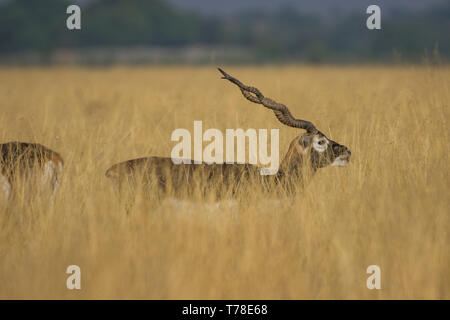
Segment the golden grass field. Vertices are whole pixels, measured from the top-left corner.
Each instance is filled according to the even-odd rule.
[[[284,155],[291,140],[303,131],[283,126],[269,110],[245,100],[237,88],[221,79],[215,67],[173,67],[63,68],[5,68],[0,70],[0,142],[15,141],[39,142],[60,153],[65,161],[65,174],[52,206],[41,199],[29,201],[17,199],[0,210],[0,298],[132,299],[450,299],[450,168],[449,153],[450,69],[446,67],[309,67],[305,66],[229,67],[224,69],[245,83],[256,86],[266,95],[288,105],[295,116],[312,121],[330,138],[352,149],[352,160],[347,168],[331,167],[319,170],[307,188],[292,201],[269,201],[257,193],[237,207],[220,203],[218,211],[200,203],[166,203],[153,210],[147,201],[139,201],[128,216],[119,204],[104,173],[109,166],[120,161],[150,155],[169,156],[174,143],[169,140],[175,128],[193,129],[193,120],[203,120],[203,128],[280,128],[280,159]],[[81,290],[67,290],[65,269],[73,263],[81,267]],[[381,267],[381,290],[368,290],[366,268],[373,263]]]

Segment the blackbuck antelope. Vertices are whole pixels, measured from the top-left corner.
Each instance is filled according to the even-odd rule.
[[[320,168],[331,166],[345,166],[349,163],[351,152],[347,147],[329,139],[310,122],[294,118],[287,107],[264,96],[257,88],[245,85],[219,68],[223,78],[238,86],[245,98],[254,103],[260,104],[273,111],[280,122],[288,126],[306,130],[304,134],[296,137],[292,142],[276,174],[261,176],[259,167],[248,164],[182,164],[174,164],[171,158],[157,157],[150,157],[131,160],[116,164],[109,168],[106,172],[106,176],[112,180],[116,190],[120,191],[125,187],[135,186],[139,184],[161,195],[172,193],[171,196],[189,195],[198,190],[202,196],[212,191],[215,198],[222,198],[228,189],[228,195],[234,196],[241,192],[245,185],[249,190],[249,185],[242,182],[250,181],[263,186],[265,190],[272,192],[274,187],[289,192],[294,191],[296,187],[303,184],[305,175],[316,172]]]
[[[14,142],[0,144],[0,190],[6,200],[8,200],[17,182],[21,181],[26,183],[31,181],[33,176],[37,178],[40,184],[49,186],[52,196],[56,191],[62,175],[63,167],[63,159],[59,154],[49,149],[42,145],[34,143]]]

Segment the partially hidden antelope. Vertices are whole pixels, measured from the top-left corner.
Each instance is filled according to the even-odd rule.
[[[45,187],[53,196],[59,185],[63,170],[63,159],[58,153],[40,144],[35,143],[17,142],[0,143],[0,190],[5,200],[9,199],[14,189],[19,181],[26,184],[31,182],[33,176],[36,177],[39,184],[37,187]]]
[[[303,134],[298,136],[292,141],[286,154],[280,165],[278,172],[274,175],[260,175],[260,167],[249,164],[211,164],[203,163],[199,164],[187,163],[175,164],[171,158],[161,157],[149,157],[130,160],[113,165],[106,172],[106,176],[111,179],[116,190],[121,191],[124,186],[129,187],[139,184],[162,195],[172,192],[172,196],[176,197],[182,194],[189,195],[192,190],[199,190],[202,197],[212,191],[217,198],[222,198],[224,190],[229,190],[231,196],[235,196],[242,191],[242,187],[246,185],[243,181],[252,181],[264,186],[265,190],[272,192],[271,188],[278,187],[288,192],[295,190],[296,185],[303,185],[305,172],[314,173],[319,169],[328,166],[345,166],[349,163],[351,152],[347,147],[328,138],[309,121],[294,118],[288,108],[284,105],[264,96],[257,88],[245,85],[219,68],[223,76],[222,79],[226,79],[237,86],[247,100],[272,110],[279,121],[285,125],[307,131]]]

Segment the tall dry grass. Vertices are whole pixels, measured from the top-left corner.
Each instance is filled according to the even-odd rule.
[[[61,187],[52,205],[38,197],[32,201],[17,200],[0,208],[0,298],[59,298],[242,299],[246,298],[289,299],[450,298],[449,215],[449,149],[450,69],[446,67],[288,67],[233,67],[226,70],[246,82],[259,87],[264,94],[287,104],[296,116],[313,121],[329,137],[352,148],[352,158],[349,167],[321,169],[304,192],[288,202],[268,201],[258,192],[238,207],[233,203],[210,204],[168,202],[155,209],[147,201],[139,201],[128,216],[119,205],[103,172],[113,163],[147,155],[169,156],[174,143],[169,140],[174,128],[192,128],[194,120],[203,120],[203,128],[280,128],[280,156],[300,130],[282,126],[270,111],[244,100],[237,89],[221,79],[214,67],[173,67],[90,69],[0,69],[0,142],[13,140],[39,142],[59,152],[65,158],[65,171]],[[80,265],[82,274],[82,290],[67,290],[65,269],[72,264]],[[381,266],[382,290],[368,290],[366,268],[373,264]]]

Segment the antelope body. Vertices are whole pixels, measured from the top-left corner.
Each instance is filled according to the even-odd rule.
[[[29,181],[31,175],[35,174],[43,185],[48,185],[53,195],[56,191],[60,182],[63,170],[63,159],[59,154],[42,145],[36,143],[14,142],[0,144],[0,190],[6,200],[10,197],[16,183],[20,178],[23,181]]]
[[[237,85],[246,99],[250,101],[264,106],[272,110],[280,122],[286,125],[306,130],[305,134],[296,137],[291,143],[276,175],[261,176],[259,167],[248,164],[184,164],[174,164],[171,158],[157,157],[152,157],[130,160],[113,165],[106,171],[106,176],[112,180],[114,186],[120,193],[124,187],[134,187],[140,183],[145,189],[163,196],[169,192],[176,197],[183,194],[188,196],[199,190],[201,195],[213,194],[216,198],[221,198],[229,191],[228,195],[233,196],[242,191],[241,187],[248,186],[242,181],[249,181],[263,187],[267,191],[272,192],[275,185],[280,190],[288,192],[293,191],[296,184],[302,185],[306,174],[313,174],[320,168],[328,166],[344,166],[349,163],[351,152],[347,147],[329,139],[310,122],[294,118],[286,106],[263,96],[261,92],[256,88],[245,85],[219,68],[223,78]]]

